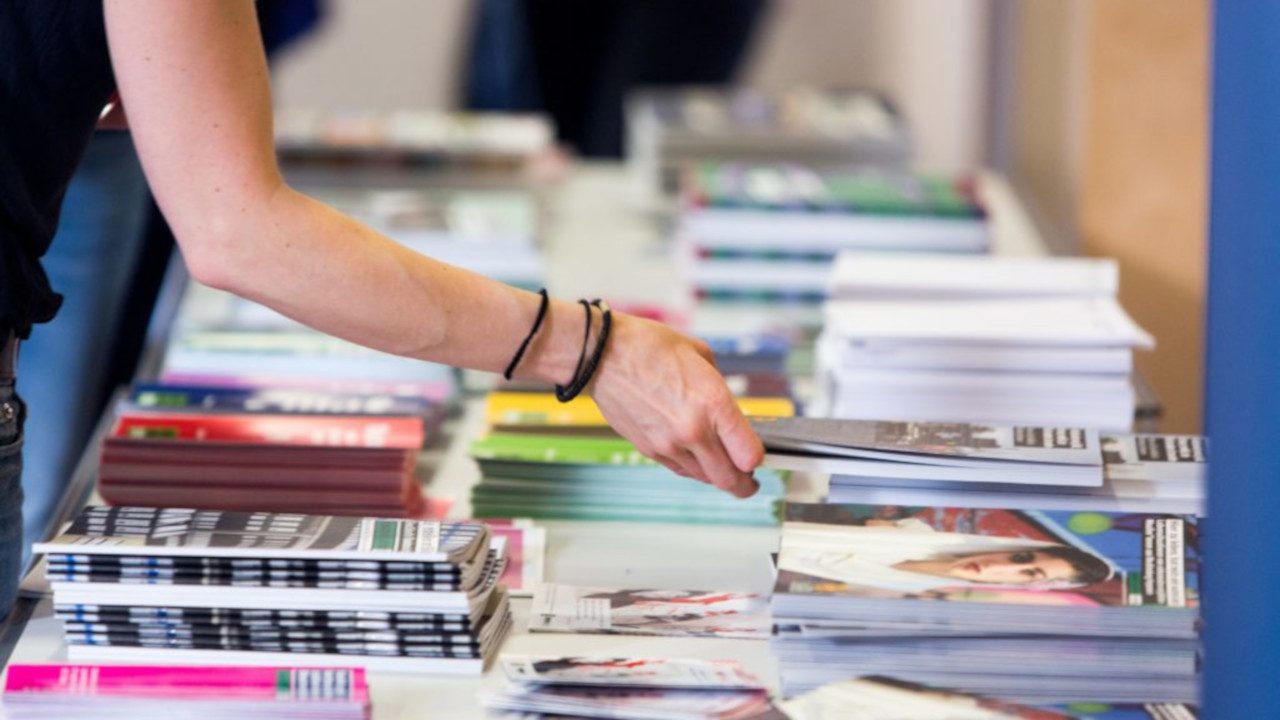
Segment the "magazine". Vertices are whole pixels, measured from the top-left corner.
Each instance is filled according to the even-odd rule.
[[[540,713],[556,717],[563,715],[621,720],[651,720],[656,717],[665,720],[786,720],[774,708],[766,692],[759,690],[725,690],[555,685],[530,685],[499,692],[493,691],[482,693],[480,702],[491,709]]]
[[[242,388],[173,385],[157,383],[142,383],[132,386],[129,401],[138,409],[153,411],[186,411],[292,415],[409,416],[425,416],[433,413],[438,406],[419,396],[410,395],[342,393],[302,388]]]
[[[109,507],[91,506],[84,509],[64,531],[52,540],[35,545],[34,552],[53,554],[245,557],[260,558],[378,560],[461,563],[479,554],[488,544],[488,531],[479,523],[454,523],[278,513],[257,513],[165,508]]]
[[[530,619],[530,632],[555,632],[763,639],[770,637],[771,628],[766,597],[749,593],[684,590],[592,588],[543,583],[535,594]]]
[[[563,685],[594,685],[640,687],[730,689],[764,689],[763,683],[734,660],[707,660],[621,657],[526,657],[504,656],[501,660],[505,675],[512,682]]]
[[[1073,720],[1072,716],[1051,710],[1043,710],[964,693],[936,689],[889,678],[872,676],[855,678],[826,685],[780,704],[780,708],[792,720]]]
[[[1101,440],[1106,476],[1114,480],[1140,480],[1156,482],[1184,482],[1198,484],[1203,483],[1208,461],[1208,440],[1205,436],[1189,435],[1136,434],[1128,435],[1102,436]]]
[[[1117,513],[861,505],[794,505],[788,505],[778,560],[777,593],[1050,606],[1155,607],[1192,610],[1199,604],[1199,533],[1195,516],[1121,514]]]

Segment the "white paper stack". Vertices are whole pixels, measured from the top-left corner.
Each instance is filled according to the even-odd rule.
[[[1084,426],[1123,434],[1131,429],[1136,394],[1131,379],[1133,350],[1153,348],[1155,340],[1127,315],[1114,298],[1118,278],[1114,263],[1106,260],[973,258],[937,256],[891,256],[864,254],[843,254],[834,271],[818,349],[819,387],[826,401],[821,411],[834,417],[1008,424]]]

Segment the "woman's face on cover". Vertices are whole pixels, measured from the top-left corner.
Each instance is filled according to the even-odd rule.
[[[944,571],[946,576],[974,583],[1009,585],[1019,585],[1058,580],[1074,580],[1077,574],[1075,568],[1066,560],[1046,553],[1029,550],[976,554],[954,559]]]

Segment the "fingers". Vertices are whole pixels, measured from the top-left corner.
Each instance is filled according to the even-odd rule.
[[[705,481],[740,498],[751,497],[758,489],[758,485],[749,474],[738,469],[730,459],[719,439],[714,433],[708,433],[706,441],[690,448],[690,452],[697,461]]]
[[[719,441],[724,447],[736,468],[744,472],[751,472],[760,465],[764,458],[765,451],[762,442],[736,404],[732,402],[728,402],[712,415],[711,420]]]

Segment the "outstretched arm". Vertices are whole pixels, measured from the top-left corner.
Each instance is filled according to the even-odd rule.
[[[537,296],[422,256],[286,186],[274,158],[269,80],[252,0],[106,0],[105,14],[113,67],[145,173],[193,276],[199,281],[256,300],[316,329],[380,350],[463,367],[500,372],[532,323],[538,306]],[[640,450],[678,472],[744,496],[755,489],[748,472],[760,462],[763,450],[713,367],[706,347],[658,324],[618,315],[606,354],[590,390],[611,424]],[[542,330],[520,366],[520,376],[565,384],[574,372],[582,339],[582,310],[572,302],[554,301]]]

